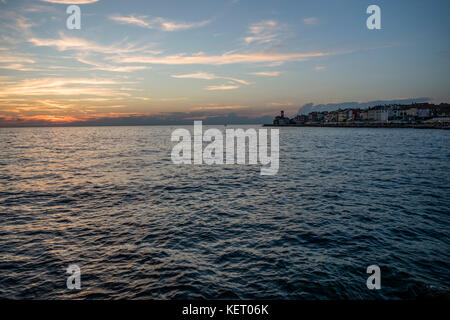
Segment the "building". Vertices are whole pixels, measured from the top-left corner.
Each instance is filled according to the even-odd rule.
[[[367,121],[368,119],[368,110],[361,110],[359,113],[359,119],[362,121]]]
[[[348,117],[347,115],[347,111],[345,110],[338,110],[337,117],[337,122],[344,122],[346,121]]]
[[[423,119],[431,117],[431,108],[427,107],[423,106],[425,107],[419,107],[417,113],[417,115],[418,117]]]
[[[379,106],[372,108],[368,109],[368,121],[373,122],[387,122],[389,119],[389,112],[388,108],[382,107],[383,106]]]
[[[324,121],[327,123],[333,123],[337,122],[337,112],[328,112],[325,116]]]
[[[450,106],[449,104],[441,103],[440,105],[436,105],[431,108],[431,113],[433,117],[450,117]]]
[[[411,107],[406,110],[406,114],[408,118],[412,119],[418,116],[418,110],[420,110],[416,107]]]
[[[349,115],[348,120],[351,121],[356,121],[360,119],[360,109],[350,109],[349,112],[348,117]]]
[[[287,116],[286,118],[283,109],[280,114],[280,116],[276,116],[273,122],[274,125],[288,125],[290,122],[290,120]]]
[[[368,115],[367,120],[371,122],[375,122],[376,120],[376,112],[375,108],[372,108],[368,109],[367,113]]]
[[[296,116],[292,119],[291,120],[292,123],[297,124],[305,124],[303,123],[308,122],[308,116],[304,115],[298,115]]]
[[[315,123],[313,122],[318,122],[318,113],[316,112],[311,112],[310,114],[309,112],[308,118],[308,122]]]
[[[388,109],[381,108],[376,110],[376,122],[387,122],[389,119],[389,113]]]

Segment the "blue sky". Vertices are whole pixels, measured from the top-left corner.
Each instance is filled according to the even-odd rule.
[[[426,97],[437,103],[449,101],[450,44],[448,40],[450,1],[341,1],[337,0],[319,1],[203,1],[33,0],[0,0],[0,117],[5,121],[16,120],[62,122],[94,118],[159,115],[183,113],[189,116],[212,117],[229,113],[253,117],[277,113],[281,107],[291,114],[307,103],[322,104],[358,101],[410,99]],[[81,30],[66,29],[66,9],[71,3],[93,2],[81,4]],[[376,3],[381,9],[381,30],[367,30],[366,25],[366,7]]]

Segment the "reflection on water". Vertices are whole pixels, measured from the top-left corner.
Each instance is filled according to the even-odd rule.
[[[175,166],[170,162],[172,127],[94,127],[90,128],[0,128],[0,248],[0,298],[276,298],[287,299],[364,298],[408,298],[424,295],[448,295],[450,248],[448,236],[450,199],[450,132],[434,130],[390,129],[290,128],[280,129],[280,168],[277,176],[260,176],[260,165],[205,166]],[[82,290],[72,292],[66,288],[66,267],[73,262],[81,267]],[[382,290],[374,292],[366,288],[366,267],[377,263],[382,269]]]

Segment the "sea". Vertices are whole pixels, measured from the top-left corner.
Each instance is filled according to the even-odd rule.
[[[60,127],[0,128],[0,298],[7,299],[289,299],[414,299],[420,297],[450,297],[450,131],[382,128],[316,128],[308,127],[280,128],[279,171],[275,176],[260,175],[261,165],[179,165],[171,162],[171,134],[177,126],[105,126],[101,127]],[[369,289],[367,268],[373,265],[380,267],[380,289]],[[69,289],[67,285],[70,265],[80,268],[80,289]],[[217,126],[221,130],[238,126]],[[262,126],[239,126],[258,129]]]

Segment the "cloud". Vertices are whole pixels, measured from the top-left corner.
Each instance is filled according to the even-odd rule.
[[[109,46],[105,46],[94,43],[89,41],[82,38],[74,37],[70,37],[61,33],[59,34],[60,38],[58,39],[53,39],[31,38],[27,41],[36,46],[42,46],[55,47],[58,51],[62,51],[73,50],[80,51],[84,53],[89,52],[94,52],[106,54],[118,54],[131,53],[144,50],[147,47],[137,47],[133,44],[129,44],[119,43]]]
[[[276,71],[271,71],[273,72],[256,72],[250,73],[250,74],[258,76],[275,77],[280,75],[280,72]]]
[[[123,55],[110,58],[118,63],[137,63],[171,65],[192,65],[196,64],[211,65],[220,65],[246,63],[281,63],[289,61],[303,61],[312,58],[330,55],[331,53],[320,52],[304,53],[271,53],[267,52],[245,53],[228,52],[220,55],[207,55],[201,52],[193,55],[178,54],[165,56],[159,55],[135,56],[129,56]]]
[[[89,60],[84,57],[80,56],[76,58],[79,62],[95,67],[92,69],[98,70],[114,72],[132,72],[134,71],[147,69],[150,67],[146,66],[118,66],[101,63]]]
[[[304,24],[309,25],[314,25],[318,24],[319,21],[318,18],[314,17],[311,17],[303,19]]]
[[[9,52],[8,54],[4,54],[1,51],[0,56],[0,69],[6,69],[18,71],[37,71],[39,70],[31,66],[28,65],[33,64],[36,62],[34,60],[27,57],[22,56],[18,53]]]
[[[210,23],[210,20],[200,21],[201,22],[187,23],[179,23],[171,21],[161,18],[157,18],[159,23],[161,24],[162,30],[167,31],[174,31],[183,30],[200,27],[204,26]]]
[[[219,78],[216,75],[208,73],[198,72],[197,73],[178,75],[171,75],[171,77],[181,79],[196,79],[211,80]]]
[[[50,3],[61,4],[88,4],[97,2],[100,0],[41,0],[41,1]]]
[[[245,80],[239,79],[229,77],[225,77],[222,79],[227,79],[233,82],[236,82],[241,84],[248,85],[252,84],[252,83]]]
[[[50,18],[55,20],[56,16],[56,15],[60,15],[62,12],[60,7],[50,5],[46,4],[35,4],[33,3],[32,5],[28,5],[20,10],[23,12],[30,13],[46,13],[50,15],[50,14],[54,15]]]
[[[93,61],[92,58],[96,54],[103,54],[112,56],[140,52],[155,54],[160,54],[160,51],[150,50],[148,49],[149,45],[145,46],[138,46],[132,43],[127,43],[123,41],[109,45],[102,45],[82,38],[67,36],[60,32],[59,38],[53,39],[29,38],[28,41],[29,42],[36,46],[54,47],[57,51],[73,51],[77,52],[74,56],[75,59],[84,64],[89,65],[95,70],[98,70],[114,72],[130,72],[140,70],[148,69],[148,66],[138,65],[134,66],[130,65],[126,66],[122,65],[116,65]],[[102,60],[106,59],[103,55]],[[88,59],[90,55],[92,59]]]
[[[255,42],[261,44],[268,43],[272,42],[276,40],[279,34],[277,33],[281,28],[277,22],[273,20],[266,20],[250,25],[248,32],[250,35],[244,38],[244,41],[248,44]]]
[[[146,16],[134,16],[136,15],[125,16],[115,15],[108,18],[112,20],[122,24],[130,24],[150,29],[156,29],[164,31],[178,31],[201,27],[209,24],[212,20],[206,20],[198,22],[179,22],[160,17],[150,19]]]
[[[132,63],[141,64],[180,65],[225,65],[230,64],[261,63],[273,65],[280,65],[289,61],[304,61],[313,58],[331,55],[336,53],[319,52],[301,53],[285,53],[265,51],[246,53],[241,53],[234,51],[226,52],[220,55],[210,55],[200,52],[190,55],[184,53],[180,53],[171,55],[162,55],[160,51],[154,50],[149,50],[149,45],[140,48],[136,44],[121,42],[106,46],[77,37],[67,36],[60,32],[59,38],[53,39],[48,39],[32,37],[27,40],[35,46],[46,46],[55,48],[59,51],[77,51],[84,54],[91,53],[100,53],[110,55],[104,58],[118,64]]]
[[[68,96],[72,95],[77,96],[81,95],[104,96],[108,96],[112,97],[117,96],[129,96],[129,93],[125,92],[128,88],[122,87],[118,88],[113,86],[123,85],[127,83],[109,79],[72,78],[41,78],[39,79],[25,79],[18,82],[11,82],[5,85],[0,88],[0,97],[23,96]]]
[[[35,23],[30,22],[30,19],[23,16],[14,11],[8,10],[2,10],[0,13],[0,21],[2,32],[5,34],[1,36],[3,40],[11,40],[7,42],[18,42],[18,40],[23,38],[24,35],[29,35],[31,27],[35,26]]]
[[[17,16],[15,20],[16,26],[18,30],[22,32],[27,33],[29,30],[33,25],[33,24],[28,22],[28,19],[22,16]]]
[[[196,79],[207,80],[222,79],[229,80],[231,84],[233,82],[246,85],[250,85],[251,83],[245,80],[235,78],[231,77],[218,76],[210,73],[198,72],[197,73],[178,75],[173,75],[170,77],[181,79]],[[222,86],[211,86],[206,89],[209,90],[228,90],[235,89],[234,87],[232,88],[229,86],[224,85]],[[215,88],[216,89],[211,89],[211,88]]]
[[[0,63],[34,63],[35,61],[31,59],[23,57],[20,57],[16,55],[13,56],[11,55],[6,56],[4,55],[2,56],[0,56]]]
[[[18,71],[38,71],[40,70],[35,68],[24,66],[26,65],[20,64],[9,64],[7,65],[0,65],[0,69],[6,69]]]
[[[146,21],[145,20],[145,16],[141,17],[131,16],[110,16],[109,19],[118,22],[122,24],[131,24],[147,28],[153,28],[152,24]]]
[[[322,71],[326,69],[325,66],[316,66],[314,69],[317,71]]]
[[[224,85],[221,85],[209,86],[204,89],[210,91],[221,90],[231,90],[239,88],[239,86],[237,85],[231,85],[222,84]]]

